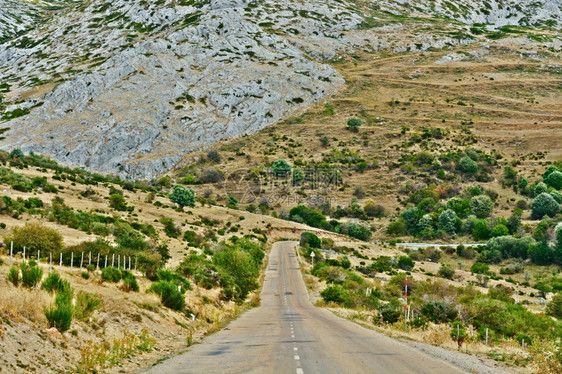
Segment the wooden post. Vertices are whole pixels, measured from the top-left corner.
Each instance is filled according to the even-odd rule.
[[[26,255],[25,257],[26,253],[26,248],[24,245],[23,250],[23,261],[25,264]]]
[[[10,269],[12,266],[13,258],[12,260],[13,254],[13,241],[11,242],[10,253]]]
[[[52,265],[52,251],[49,255],[49,273],[53,272],[52,271],[53,266]]]
[[[137,267],[137,261],[138,257],[136,255],[135,260],[135,264],[134,269],[136,273]]]
[[[84,256],[84,252],[82,252],[81,255],[80,270],[81,271],[82,271],[83,263]]]
[[[523,337],[522,342],[522,349],[525,349],[525,341]]]
[[[129,256],[129,270],[131,270],[131,256]]]
[[[91,250],[89,253],[89,256],[88,265],[92,264],[91,263]]]
[[[473,325],[470,325],[470,335],[472,339],[473,337]]]
[[[108,258],[106,254],[105,257],[105,263],[104,268],[107,268],[107,264]]]
[[[112,257],[112,262],[111,266],[114,267],[115,252],[114,254],[113,252]]]
[[[60,253],[59,268],[59,274],[63,273],[62,272],[62,252]]]
[[[72,274],[73,270],[73,252],[71,252],[71,264],[70,271]]]
[[[100,253],[98,251],[97,261],[96,268],[97,269],[99,269]]]
[[[41,263],[40,262],[40,250],[38,250],[37,253],[37,264]]]
[[[121,257],[122,256],[118,255],[118,267],[116,268],[120,269]]]
[[[486,333],[485,340],[487,346],[488,344],[488,328],[486,328]]]

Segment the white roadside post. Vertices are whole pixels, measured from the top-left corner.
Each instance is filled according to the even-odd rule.
[[[26,248],[24,245],[23,250],[23,261],[25,264],[26,258]]]
[[[52,251],[49,255],[49,273],[52,273],[53,268],[52,263]]]
[[[82,272],[83,262],[84,256],[84,252],[82,252],[81,255],[80,268],[80,272]]]
[[[315,253],[316,252],[312,251],[310,257],[311,255],[311,264],[313,268],[314,266],[314,261]]]
[[[97,269],[99,269],[100,253],[98,251],[97,261],[96,268]]]
[[[11,269],[12,265],[13,259],[12,261],[13,253],[13,241],[11,242],[10,253],[10,267]]]
[[[73,271],[73,252],[71,252],[71,260],[70,273],[74,272]]]
[[[59,274],[63,273],[62,272],[62,252],[60,253],[59,268]]]
[[[37,264],[41,263],[40,262],[40,250],[38,250],[37,253]]]

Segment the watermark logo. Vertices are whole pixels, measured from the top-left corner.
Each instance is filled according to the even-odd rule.
[[[294,168],[289,172],[277,173],[270,169],[263,171],[258,171],[247,168],[243,168],[234,171],[227,175],[224,182],[225,195],[235,197],[238,202],[244,204],[265,202],[271,206],[278,203],[295,205],[307,202],[315,206],[332,202],[331,196],[333,191],[342,186],[342,174],[340,169],[304,168],[306,169]]]

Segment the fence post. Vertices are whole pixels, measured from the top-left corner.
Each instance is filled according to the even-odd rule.
[[[49,255],[49,273],[52,273],[52,267],[53,269],[52,262],[52,251]]]
[[[138,256],[136,256],[135,259],[135,264],[134,269],[136,273],[137,268],[137,264]]]
[[[13,259],[12,261],[13,253],[13,241],[11,242],[10,253],[10,267],[11,269],[12,265]]]
[[[62,252],[60,253],[59,268],[59,274],[63,273],[62,272]]]
[[[81,255],[80,270],[81,272],[82,270],[83,264],[84,252],[82,252]]]
[[[121,257],[122,256],[118,255],[118,269],[120,269]]]
[[[91,252],[90,250],[89,255],[88,265],[91,265]]]
[[[72,274],[73,270],[73,252],[71,252],[71,264],[70,271]]]
[[[108,258],[106,254],[105,257],[105,263],[104,268],[107,268],[107,264]]]
[[[23,250],[23,261],[25,264],[26,255],[25,257],[26,253],[26,248],[24,245]]]
[[[522,342],[522,349],[525,349],[525,341],[523,337]]]
[[[37,264],[41,263],[40,262],[40,250],[38,250],[37,253]]]
[[[100,254],[98,251],[97,262],[96,269],[99,269],[99,262],[100,258]]]
[[[488,345],[488,328],[486,328],[486,336],[485,337],[486,345]]]
[[[111,266],[114,267],[115,252],[114,254],[113,252],[112,257],[112,262]]]

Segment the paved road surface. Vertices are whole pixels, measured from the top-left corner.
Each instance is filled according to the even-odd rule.
[[[147,373],[161,374],[174,373],[222,374],[235,373],[309,374],[316,373],[326,374],[333,373],[430,373],[434,374],[443,373],[451,374],[464,372],[450,364],[427,355],[393,339],[337,317],[330,312],[313,306],[309,300],[294,249],[294,242],[278,242],[272,247],[261,296],[261,306],[245,313],[223,330],[205,339],[201,344],[195,345],[187,353],[176,356],[150,369]]]

